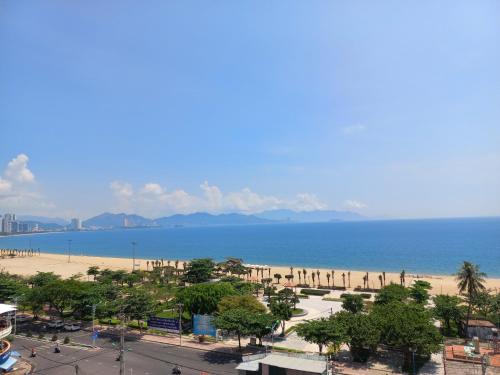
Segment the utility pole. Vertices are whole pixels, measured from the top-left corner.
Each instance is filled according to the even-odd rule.
[[[131,244],[132,244],[132,248],[133,264],[132,271],[135,271],[135,262],[136,264],[135,255],[135,248],[137,244],[134,240]]]
[[[92,346],[95,347],[95,320],[96,304],[93,304],[92,307]]]
[[[125,375],[125,371],[124,354],[124,324],[125,314],[121,314],[121,325],[120,344],[120,370],[119,374],[121,375]]]
[[[179,345],[182,346],[182,316],[183,304],[181,303],[177,304],[177,305],[179,309]]]
[[[71,244],[72,240],[70,238],[68,241],[68,263],[70,263],[71,257]]]

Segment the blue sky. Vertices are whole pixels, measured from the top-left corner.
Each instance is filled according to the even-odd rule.
[[[128,211],[150,216],[202,210],[214,212],[237,211],[249,213],[271,208],[318,209],[346,209],[377,217],[430,217],[500,215],[500,3],[496,1],[176,1],[22,1],[0,2],[0,210],[82,218],[105,211]]]

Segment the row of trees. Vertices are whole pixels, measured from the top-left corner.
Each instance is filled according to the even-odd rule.
[[[360,295],[349,295],[345,297],[343,304],[343,311],[337,313],[328,318],[307,321],[296,326],[297,334],[305,340],[318,345],[320,354],[326,345],[331,353],[336,353],[344,343],[348,346],[354,360],[359,361],[366,361],[370,354],[376,351],[379,345],[384,345],[402,352],[404,359],[404,366],[409,367],[412,352],[423,357],[427,357],[440,349],[441,337],[438,329],[433,323],[431,312],[425,308],[428,297],[429,284],[419,283],[409,288],[396,284],[390,284],[382,288],[375,301],[374,306],[367,311],[363,306],[363,301]]]

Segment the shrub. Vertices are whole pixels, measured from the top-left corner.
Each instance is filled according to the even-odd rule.
[[[27,337],[33,337],[33,333],[30,331],[29,330],[26,334]]]
[[[360,293],[361,297],[364,299],[369,299],[371,298],[371,294],[367,293]]]
[[[43,339],[44,338],[44,334],[40,332],[38,336],[39,339]]]
[[[303,294],[299,294],[296,296],[300,299],[307,299],[310,297],[307,295]]]
[[[6,337],[6,340],[10,342],[13,342],[14,340],[14,336],[12,335],[10,335]]]
[[[63,344],[69,344],[70,343],[70,339],[69,336],[67,336],[65,337],[63,342],[65,343]]]
[[[58,340],[58,336],[55,334],[54,334],[51,339],[51,341],[55,341],[54,342]]]
[[[340,298],[344,299],[345,298],[350,295],[352,294],[348,293],[342,293],[340,296]]]
[[[302,288],[301,293],[307,295],[324,296],[325,294],[329,294],[329,290],[308,289],[307,289],[303,289]]]

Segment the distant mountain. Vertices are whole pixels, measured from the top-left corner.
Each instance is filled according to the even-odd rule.
[[[237,225],[260,224],[272,223],[272,220],[257,217],[253,215],[247,215],[234,213],[214,215],[212,214],[198,212],[200,213],[186,214],[178,214],[166,217],[155,219],[155,223],[163,227],[170,226],[196,226],[219,225]]]
[[[87,228],[110,228],[131,227],[152,226],[156,226],[155,222],[152,220],[138,215],[121,213],[117,214],[109,213],[104,213],[99,215],[83,221],[83,226]]]
[[[346,211],[323,210],[309,211],[297,211],[286,209],[281,209],[277,210],[265,211],[254,215],[264,219],[282,222],[320,222],[343,221],[350,221],[367,219],[363,216],[354,212]]]
[[[69,224],[70,223],[66,220],[62,218],[53,218],[41,216],[25,215],[17,215],[17,219],[20,221],[25,222],[33,222],[45,224],[56,224],[60,226],[65,226]]]

